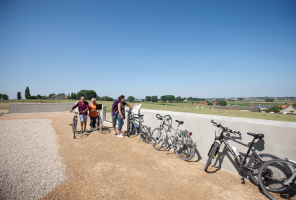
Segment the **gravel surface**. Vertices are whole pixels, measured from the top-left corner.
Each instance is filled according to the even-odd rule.
[[[64,171],[65,169],[58,154],[58,147],[56,143],[56,134],[51,125],[52,120],[46,119],[24,119],[22,120],[10,120],[0,121],[0,134],[1,138],[0,143],[0,199],[39,199],[43,197],[64,180]]]

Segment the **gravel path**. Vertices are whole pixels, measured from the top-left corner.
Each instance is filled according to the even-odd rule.
[[[56,143],[57,138],[54,130],[51,125],[52,120],[46,119],[24,119],[22,120],[10,120],[0,121],[0,134],[1,138],[0,143],[0,199],[39,199],[43,197],[64,180],[64,167],[58,154],[58,147]]]

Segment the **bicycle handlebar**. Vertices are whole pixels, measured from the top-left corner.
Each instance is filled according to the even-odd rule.
[[[222,126],[222,124],[218,124],[212,120],[211,119],[211,123],[212,123],[219,128],[221,128],[225,131],[229,131],[227,132],[241,135],[242,134],[238,131],[235,131],[231,129],[229,129],[226,127]]]

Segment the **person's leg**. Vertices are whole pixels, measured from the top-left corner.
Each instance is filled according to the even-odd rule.
[[[91,117],[90,115],[90,131],[93,131],[94,123],[94,117]]]
[[[86,131],[86,127],[87,119],[87,115],[84,115],[84,131]]]
[[[118,137],[121,137],[122,121],[123,121],[121,117],[122,116],[118,116],[118,125],[117,129],[118,133]]]
[[[84,118],[83,120],[83,115],[79,115],[80,120],[81,124],[81,129],[80,131],[82,134],[83,130],[83,122]]]
[[[112,115],[112,124],[114,131],[115,136],[117,134],[116,129],[116,116],[114,115]]]

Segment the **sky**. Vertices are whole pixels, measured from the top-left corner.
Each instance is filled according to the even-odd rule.
[[[140,99],[147,96],[176,95],[174,96],[204,98],[221,97],[296,96],[296,0],[231,0],[203,0],[97,0],[93,1],[87,0],[0,0],[0,93],[9,95],[9,99],[15,99],[20,91],[24,99],[25,89],[29,85],[31,95],[43,95],[77,92],[83,89],[94,90],[100,96],[109,96],[115,98],[122,94]]]

